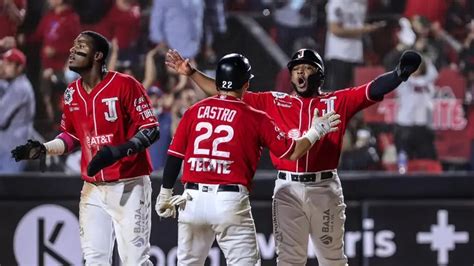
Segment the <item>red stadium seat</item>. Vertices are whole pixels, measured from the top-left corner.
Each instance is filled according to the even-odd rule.
[[[442,167],[439,161],[435,160],[421,159],[416,159],[414,160],[410,160],[408,163],[408,172],[419,172],[438,173],[442,173]]]
[[[442,87],[446,86],[451,88],[453,93],[456,98],[464,98],[466,85],[466,81],[465,79],[459,71],[450,69],[451,68],[444,68],[439,71],[439,74],[436,83],[437,86]]]
[[[381,66],[359,66],[361,67],[356,67],[354,71],[354,84],[359,85],[366,83],[372,80],[379,75],[385,72],[385,69]]]
[[[369,82],[381,74],[385,72],[385,69],[381,66],[364,66],[360,67],[356,67],[354,73],[354,84],[359,85]],[[385,122],[384,118],[384,114],[377,111],[379,107],[379,104],[375,104],[363,110],[363,118],[366,123],[383,123]],[[388,98],[394,98],[394,94],[391,93],[385,97]]]

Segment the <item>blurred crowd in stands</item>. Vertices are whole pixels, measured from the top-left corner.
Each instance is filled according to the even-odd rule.
[[[0,172],[15,172],[25,170],[23,165],[16,164],[9,158],[11,148],[32,137],[49,139],[57,135],[62,111],[62,96],[67,84],[76,79],[76,74],[68,69],[66,63],[73,40],[83,30],[93,30],[101,33],[111,41],[108,69],[129,73],[141,81],[147,90],[160,123],[161,137],[150,149],[155,170],[160,170],[163,166],[167,149],[180,118],[186,109],[205,95],[186,77],[175,74],[164,65],[164,57],[168,49],[175,49],[201,69],[209,69],[210,75],[218,57],[230,52],[222,48],[228,33],[227,18],[233,14],[243,14],[253,17],[265,18],[271,22],[266,32],[286,56],[303,47],[316,49],[324,57],[326,65],[326,77],[323,91],[333,91],[368,82],[379,74],[394,68],[401,53],[408,49],[415,49],[424,55],[424,62],[416,74],[403,84],[387,99],[357,116],[351,123],[346,133],[340,170],[380,170],[405,172],[424,171],[436,173],[449,170],[474,170],[474,2],[466,0],[193,0],[0,0],[0,126]],[[78,173],[78,152],[50,165],[51,170],[64,170],[71,173]],[[291,93],[288,71],[284,68],[274,76],[275,90]]]

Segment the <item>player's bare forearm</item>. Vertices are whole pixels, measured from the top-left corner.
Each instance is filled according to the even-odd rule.
[[[196,69],[195,70],[189,77],[195,82],[198,87],[204,91],[207,96],[212,96],[217,94],[218,92],[215,85],[215,79],[212,78],[208,76],[202,72]]]
[[[295,147],[293,151],[287,158],[287,159],[292,160],[297,160],[309,151],[309,150],[312,146],[311,142],[305,137],[301,137],[303,138],[296,139],[295,142]]]

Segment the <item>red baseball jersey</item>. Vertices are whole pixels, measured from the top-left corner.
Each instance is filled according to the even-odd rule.
[[[143,86],[131,76],[116,72],[110,71],[100,83],[88,94],[82,86],[82,77],[69,85],[64,94],[63,113],[61,124],[62,130],[80,142],[82,150],[81,166],[82,178],[90,182],[115,181],[119,179],[134,177],[142,175],[149,175],[152,169],[150,157],[147,150],[125,157],[110,166],[103,169],[94,177],[87,176],[87,165],[100,148],[105,145],[118,145],[130,140],[141,128],[156,127],[158,123],[151,108],[150,101]]]
[[[268,115],[249,106],[239,99],[234,97],[217,95],[200,101],[188,109],[180,122],[168,151],[169,155],[184,159],[182,183],[190,182],[214,184],[242,184],[249,188],[259,160],[263,146],[269,147],[273,154],[280,159],[294,150],[295,142],[284,134],[276,125],[274,121]]]
[[[289,95],[281,92],[267,92],[255,93],[249,92],[244,95],[244,101],[256,109],[264,111],[275,120],[276,124],[291,138],[296,138],[300,137],[310,128],[315,109],[318,109],[320,116],[328,112],[333,111],[341,115],[341,124],[339,124],[339,130],[328,134],[314,144],[310,150],[297,161],[290,161],[271,154],[272,161],[276,169],[294,172],[315,172],[337,168],[341,151],[342,142],[346,127],[351,117],[360,110],[369,106],[376,102],[368,98],[368,93],[369,83],[361,86],[324,94],[320,96],[309,98]]]

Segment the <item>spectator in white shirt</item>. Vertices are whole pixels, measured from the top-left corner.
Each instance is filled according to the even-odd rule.
[[[430,60],[425,58],[417,71],[405,82],[401,84],[396,90],[398,105],[398,111],[396,117],[396,121],[395,142],[398,154],[403,150],[410,160],[417,159],[436,159],[437,155],[434,143],[435,137],[432,125],[433,102],[435,91],[435,87],[434,83],[438,76],[438,72],[433,64]]]
[[[346,88],[352,85],[354,66],[363,62],[363,50],[362,35],[370,33],[384,26],[386,22],[378,22],[370,24],[365,24],[367,8],[367,0],[330,0],[326,6],[327,12],[327,19],[328,29],[326,37],[325,54],[325,59],[327,63],[327,69],[325,83],[325,91],[334,91]]]

